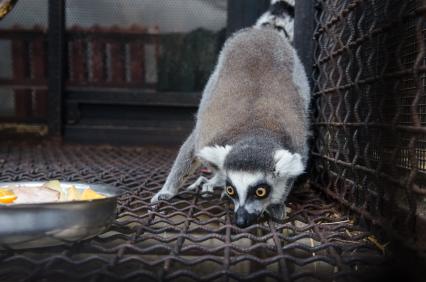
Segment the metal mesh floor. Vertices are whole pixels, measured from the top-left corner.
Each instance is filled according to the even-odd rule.
[[[288,205],[291,211],[283,222],[264,221],[243,230],[232,224],[232,212],[227,201],[221,200],[219,190],[209,198],[204,198],[196,192],[183,191],[170,203],[163,202],[153,210],[148,201],[162,185],[175,155],[175,150],[151,147],[139,148],[63,145],[48,143],[35,145],[15,144],[0,144],[0,181],[39,180],[54,179],[112,184],[124,192],[119,200],[117,219],[109,231],[93,239],[59,247],[16,251],[0,251],[0,281],[126,281],[156,280],[167,281],[238,281],[242,280],[271,281],[362,281],[366,272],[375,274],[384,260],[383,251],[373,236],[356,225],[340,211],[336,203],[326,200],[308,187],[300,187],[292,193]]]

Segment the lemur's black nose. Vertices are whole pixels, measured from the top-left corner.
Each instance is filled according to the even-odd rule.
[[[239,207],[236,212],[235,215],[235,223],[238,227],[242,228],[247,227],[255,222],[257,218],[257,216],[256,214],[248,213],[245,208],[241,207]]]

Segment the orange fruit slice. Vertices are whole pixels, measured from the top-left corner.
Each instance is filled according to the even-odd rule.
[[[7,189],[3,188],[0,188],[0,204],[9,204],[14,202],[17,198],[17,197],[12,190]]]
[[[105,198],[105,196],[100,194],[96,192],[90,188],[87,188],[82,192],[80,200],[87,200],[100,199]]]

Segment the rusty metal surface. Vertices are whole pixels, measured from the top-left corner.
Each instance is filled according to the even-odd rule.
[[[263,281],[362,281],[366,274],[377,274],[381,267],[385,256],[372,235],[353,223],[339,208],[337,204],[320,196],[308,187],[300,187],[291,197],[288,204],[291,210],[284,222],[273,222],[267,219],[245,229],[241,229],[232,224],[232,212],[227,201],[220,199],[219,190],[210,198],[203,198],[196,192],[181,191],[178,197],[169,203],[165,201],[154,209],[149,203],[150,198],[162,185],[175,155],[175,150],[160,148],[139,148],[63,145],[48,143],[36,145],[15,143],[0,145],[0,181],[39,180],[56,179],[94,183],[107,183],[115,186],[124,193],[119,200],[117,219],[109,231],[90,240],[64,246],[20,251],[0,251],[0,281],[156,281],[246,281],[250,280]]]
[[[313,166],[311,183],[376,226],[383,228],[407,245],[421,253],[426,253],[426,62],[426,41],[425,2],[418,0],[397,1],[393,0],[348,0],[344,1],[318,0],[316,4],[316,27],[314,38],[316,44],[314,58],[314,124],[315,138],[312,152]]]

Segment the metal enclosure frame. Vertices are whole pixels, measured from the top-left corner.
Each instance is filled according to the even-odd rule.
[[[48,43],[49,47],[48,62],[48,127],[50,135],[56,137],[62,136],[63,118],[63,101],[65,69],[64,65],[65,57],[65,0],[49,0],[48,5],[48,14],[49,18],[48,23]]]

